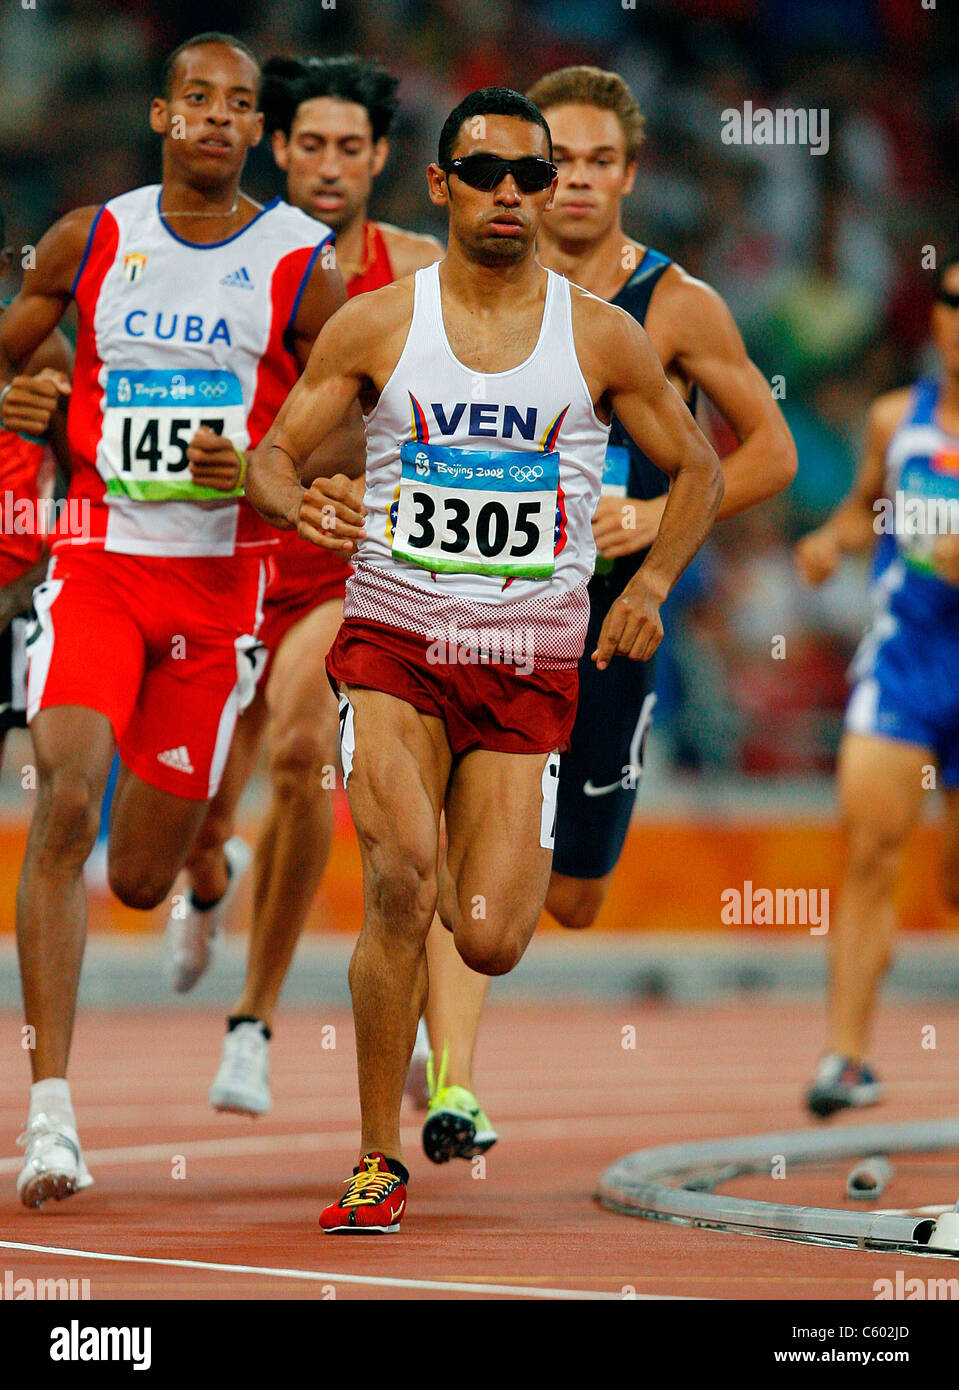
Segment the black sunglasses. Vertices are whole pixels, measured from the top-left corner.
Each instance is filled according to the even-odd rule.
[[[445,170],[446,174],[455,173],[460,179],[471,187],[485,191],[493,191],[508,174],[512,175],[519,189],[524,193],[540,192],[548,188],[559,173],[555,165],[542,157],[527,156],[509,160],[492,153],[476,153],[452,161]]]
[[[953,309],[959,308],[959,292],[952,292],[944,290],[940,290],[936,295],[936,301],[942,303]]]

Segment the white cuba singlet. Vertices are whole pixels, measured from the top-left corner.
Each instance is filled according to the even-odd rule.
[[[451,350],[443,320],[438,263],[415,273],[413,315],[403,353],[367,420],[366,535],[355,556],[355,572],[347,584],[344,617],[384,622],[434,641],[452,628],[532,629],[537,665],[556,668],[574,664],[582,654],[589,614],[587,586],[596,559],[591,524],[600,493],[609,427],[598,419],[575,352],[569,281],[549,270],[540,333],[532,353],[523,363],[502,372],[481,373],[465,367]]]
[[[111,199],[96,216],[73,288],[79,316],[75,373],[68,420],[74,466],[69,497],[90,500],[91,535],[58,538],[53,545],[84,544],[132,555],[201,556],[257,553],[275,545],[277,533],[240,497],[193,484],[186,449],[198,427],[205,424],[243,450],[259,442],[300,373],[290,337],[300,301],[318,254],[332,239],[330,228],[275,198],[242,229],[219,243],[186,242],[160,214],[161,188],[153,184]]]

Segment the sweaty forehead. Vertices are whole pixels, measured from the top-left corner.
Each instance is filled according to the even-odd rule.
[[[191,81],[200,81],[209,84],[255,92],[258,85],[259,73],[253,62],[241,51],[223,44],[202,44],[186,50],[178,57],[171,85],[174,90]]]
[[[479,115],[466,118],[458,133],[452,149],[452,158],[460,158],[472,153],[487,152],[495,153],[505,157],[519,157],[525,155],[540,155],[548,158],[549,149],[546,133],[539,125],[516,117],[496,115]]]

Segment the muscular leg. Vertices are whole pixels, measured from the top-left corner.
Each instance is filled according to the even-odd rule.
[[[354,711],[355,746],[347,790],[363,862],[364,918],[349,970],[356,1034],[362,1125],[362,1154],[374,1150],[401,1161],[399,1117],[403,1087],[428,986],[425,942],[436,904],[439,819],[452,759],[441,719],[421,714],[407,703],[377,691],[358,689],[348,692]]]
[[[433,1051],[448,1048],[447,1083],[473,1089],[472,1064],[479,1024],[489,985],[489,976],[511,970],[527,946],[537,921],[548,881],[550,854],[539,845],[544,755],[529,757],[478,751],[463,758],[455,770],[447,814],[457,822],[456,841],[441,868],[439,910],[443,925],[435,922],[427,941],[430,986],[426,1017]],[[491,835],[501,835],[501,849],[491,848]],[[502,872],[491,872],[492,863],[502,864]]]
[[[115,747],[110,721],[101,713],[76,706],[59,706],[38,712],[31,726],[38,773],[38,793],[17,894],[17,942],[27,1024],[35,1028],[35,1046],[30,1055],[34,1081],[66,1075],[79,979],[86,937],[87,908],[81,870],[96,838],[101,801]]]
[[[125,905],[145,910],[157,907],[168,893],[177,874],[184,865],[198,831],[206,815],[209,802],[179,797],[150,785],[121,764],[111,812],[108,857],[108,876],[111,889]]]
[[[273,791],[270,806],[259,836],[254,867],[254,911],[244,990],[232,1012],[257,1018],[271,1028],[277,1000],[330,852],[334,823],[329,777],[335,765],[338,722],[336,704],[326,676],[325,659],[342,619],[342,601],[333,600],[312,611],[287,633],[278,650],[265,697],[272,718],[270,764]]]
[[[544,772],[548,754],[515,755],[478,750],[463,756],[453,771],[445,809],[448,836],[447,869],[455,894],[452,904],[445,879],[441,910],[446,924],[451,927],[457,951],[468,966],[485,975],[505,974],[515,967],[530,941],[545,900],[552,856],[540,843]]]
[[[215,902],[227,892],[229,878],[223,847],[234,831],[236,809],[254,768],[267,721],[267,709],[264,697],[258,692],[250,706],[239,716],[220,786],[211,802],[186,861],[186,865],[194,895],[202,902]]]
[[[838,767],[838,798],[844,845],[843,873],[836,913],[831,925],[830,1050],[858,1061],[863,1059],[881,982],[889,962],[896,923],[893,896],[904,841],[917,822],[923,801],[922,768],[935,760],[931,751],[914,744],[847,732],[841,740]]]

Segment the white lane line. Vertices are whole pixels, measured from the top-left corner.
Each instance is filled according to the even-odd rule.
[[[593,1290],[580,1290],[451,1281],[408,1279],[384,1276],[369,1277],[338,1272],[325,1272],[207,1262],[184,1259],[136,1256],[30,1244],[0,1240],[0,1248],[32,1253],[94,1260],[253,1275],[331,1284],[337,1283],[390,1288],[402,1288],[438,1292],[455,1292],[543,1299],[622,1301],[622,1295]],[[630,1294],[630,1300],[661,1301],[690,1301],[681,1296],[638,1293]]]
[[[294,1152],[352,1151],[359,1143],[359,1134],[355,1129],[326,1134],[300,1133],[181,1141],[171,1140],[163,1143],[85,1151],[84,1156],[88,1166],[102,1167],[169,1162],[173,1156],[201,1158],[231,1159]],[[632,1114],[557,1120],[515,1121],[500,1127],[504,1137],[539,1140],[544,1142],[561,1141],[579,1136],[590,1139],[634,1135],[642,1121]],[[420,1142],[421,1126],[407,1126],[400,1131],[403,1144],[413,1148]],[[0,1175],[18,1173],[22,1165],[22,1158],[0,1158]]]
[[[207,1102],[168,1104],[160,1101],[155,1103],[90,1106],[77,1106],[80,1122],[85,1130],[103,1127],[115,1129],[134,1130],[146,1127],[180,1125],[206,1129],[217,1122],[211,1107]],[[314,1096],[297,1099],[288,1097],[271,1107],[269,1123],[301,1123],[305,1113],[311,1116],[318,1112]],[[355,1094],[332,1103],[325,1095],[322,1116],[324,1124],[348,1123],[355,1120],[358,1108]],[[21,1106],[7,1110],[0,1109],[0,1129],[23,1128],[27,1107]],[[246,1117],[239,1116],[232,1119],[242,1123]]]
[[[87,1104],[74,1098],[77,1115],[83,1125],[130,1128],[156,1121],[173,1124],[198,1124],[211,1122],[211,1109],[205,1098],[188,1100],[181,1096],[146,1101],[120,1098],[112,1102]],[[692,1113],[707,1116],[740,1104],[739,1091],[732,1102],[721,1099],[704,1108],[702,1103],[691,1109],[688,1097],[677,1096],[675,1087],[642,1086],[643,1110],[665,1118],[682,1118]],[[531,1099],[528,1092],[498,1087],[495,1109],[498,1118],[520,1111],[530,1118],[551,1118],[557,1114],[556,1100],[546,1091]],[[318,1092],[315,1088],[286,1090],[271,1112],[271,1119],[295,1121],[298,1116],[319,1112]],[[322,1116],[324,1123],[353,1119],[358,1110],[355,1083],[337,1092],[328,1086],[322,1090]],[[608,1076],[597,1076],[595,1084],[573,1090],[564,1086],[561,1103],[566,1115],[588,1116],[599,1092],[610,1082]],[[753,1109],[793,1100],[797,1087],[789,1085],[751,1088],[748,1099]],[[26,1112],[26,1103],[0,1104],[0,1129],[22,1126]]]

